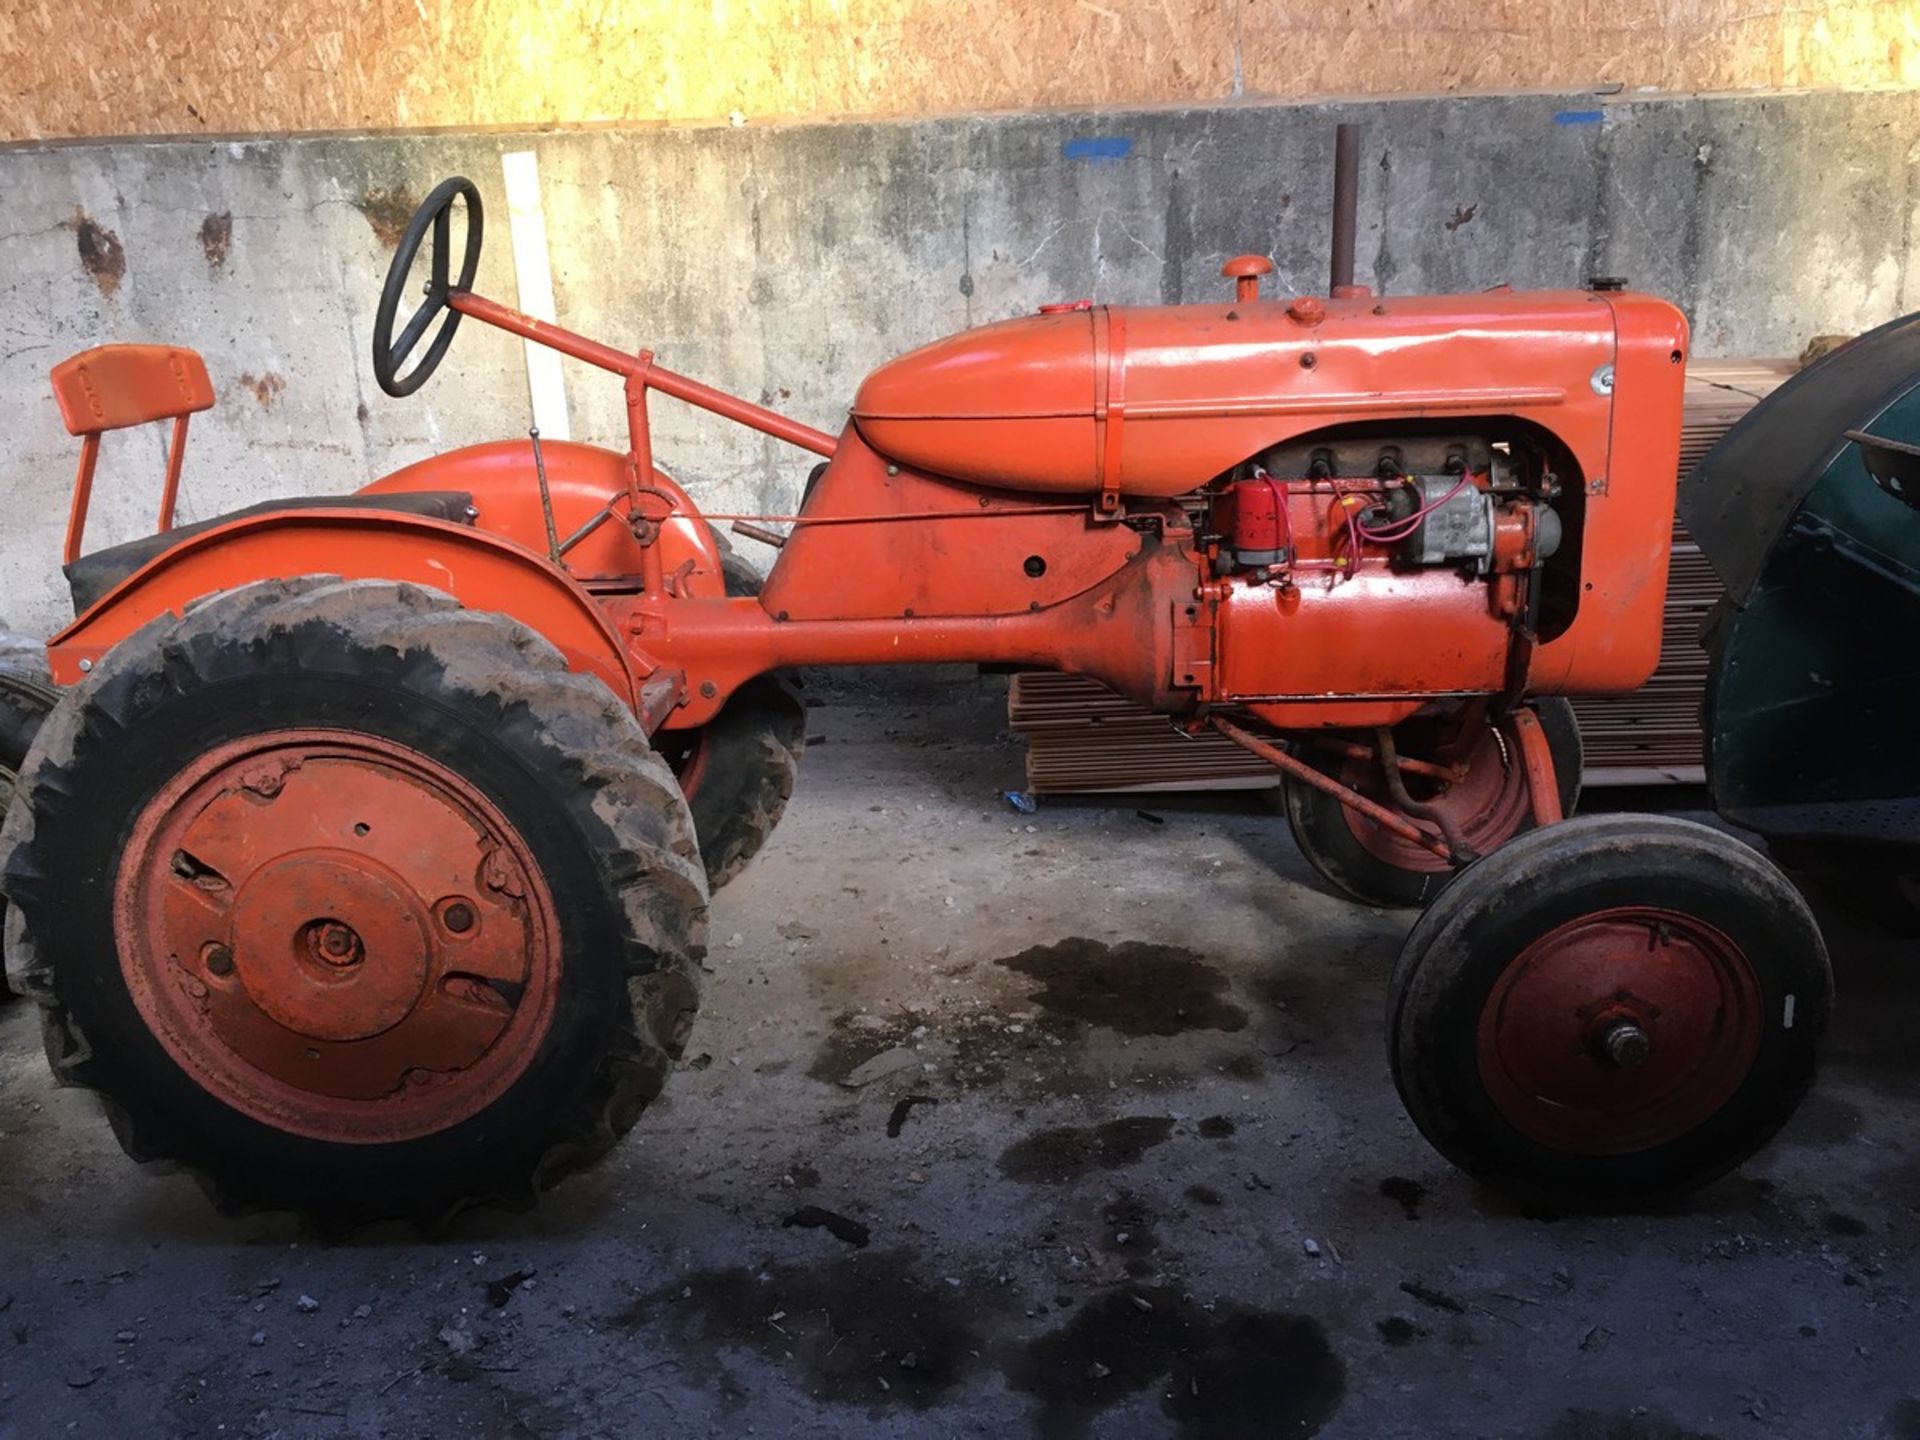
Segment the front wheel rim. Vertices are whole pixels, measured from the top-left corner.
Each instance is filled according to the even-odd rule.
[[[242,1115],[287,1132],[334,1143],[393,1143],[444,1130],[486,1109],[521,1077],[540,1049],[554,1017],[561,973],[561,929],[548,886],[523,838],[494,803],[447,766],[404,744],[357,732],[292,730],[245,737],[199,755],[143,806],[134,821],[115,876],[113,921],[122,977],[140,1017],[174,1062],[200,1087]]]
[[[1757,1061],[1764,1027],[1763,998],[1754,968],[1739,944],[1701,919],[1663,908],[1634,906],[1599,910],[1564,923],[1525,947],[1498,975],[1481,1010],[1476,1034],[1479,1076],[1486,1093],[1506,1121],[1529,1140],[1572,1155],[1607,1156],[1644,1151],[1679,1139],[1706,1123],[1733,1098]]]

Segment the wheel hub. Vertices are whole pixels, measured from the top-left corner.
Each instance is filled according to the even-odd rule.
[[[1602,1058],[1615,1068],[1624,1070],[1636,1068],[1645,1063],[1651,1054],[1652,1044],[1651,1036],[1635,1022],[1621,1018],[1607,1026],[1600,1035],[1597,1048]]]
[[[560,927],[549,892],[526,844],[494,804],[447,766],[402,744],[347,732],[307,731],[248,737],[199,756],[147,804],[136,820],[115,883],[115,928],[127,990],[161,1044],[194,1079],[229,1106],[281,1128],[332,1141],[393,1142],[444,1128],[489,1104],[527,1067],[551,1022],[560,966]]]
[[[324,962],[338,966],[358,964],[365,958],[364,944],[351,927],[333,920],[319,920],[308,923],[308,944],[315,949]]]
[[[1758,1054],[1763,1022],[1759,984],[1743,952],[1719,930],[1693,917],[1647,906],[1603,910],[1562,924],[1526,948],[1501,974],[1487,997],[1478,1026],[1479,1070],[1487,1094],[1512,1126],[1532,1140],[1575,1154],[1616,1154],[1644,1150],[1685,1135],[1716,1113],[1738,1089]]]
[[[427,915],[402,878],[374,860],[334,849],[297,852],[257,868],[236,894],[230,918],[231,945],[238,977],[252,1003],[283,1027],[300,1036],[335,1041],[359,1040],[388,1031],[419,1005],[432,958]]]

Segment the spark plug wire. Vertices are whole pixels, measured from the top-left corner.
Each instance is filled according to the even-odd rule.
[[[1289,569],[1296,558],[1294,529],[1290,511],[1288,487],[1274,478],[1263,466],[1256,464],[1254,470],[1254,478],[1265,483],[1274,497],[1284,530],[1284,550],[1287,558],[1286,565]]]
[[[1377,543],[1396,543],[1410,537],[1424,519],[1450,502],[1470,484],[1473,477],[1471,471],[1464,471],[1454,485],[1439,499],[1422,505],[1405,517],[1377,527],[1360,524],[1359,529],[1361,534]]]

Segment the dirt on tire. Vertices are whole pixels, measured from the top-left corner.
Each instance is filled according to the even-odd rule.
[[[0,840],[0,889],[17,909],[8,939],[29,994],[41,1005],[48,1054],[58,1082],[99,1092],[123,1147],[136,1161],[188,1168],[225,1213],[290,1208],[328,1228],[393,1217],[430,1225],[474,1204],[524,1208],[555,1181],[605,1155],[659,1093],[697,1013],[707,891],[691,821],[677,785],[629,709],[598,680],[572,672],[549,642],[508,617],[466,610],[444,594],[409,585],[303,577],[248,586],[154,621],[118,646],[61,701],[40,734]],[[558,1015],[527,1072],[476,1114],[439,1133],[394,1143],[346,1145],[294,1134],[224,1104],[169,1058],[127,998],[110,920],[117,827],[192,757],[228,737],[308,725],[360,726],[458,760],[480,758],[468,772],[535,847],[562,916]]]

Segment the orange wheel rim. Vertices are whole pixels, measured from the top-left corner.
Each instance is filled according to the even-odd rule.
[[[1489,727],[1471,753],[1466,776],[1434,795],[1420,795],[1417,776],[1408,779],[1416,797],[1444,812],[1475,853],[1489,853],[1515,836],[1531,819],[1531,806],[1524,769],[1509,755],[1518,742],[1500,738]],[[1399,870],[1436,874],[1451,869],[1449,863],[1421,844],[1386,829],[1350,807],[1342,807],[1346,822],[1353,836],[1370,855]],[[1341,782],[1392,809],[1399,809],[1387,790],[1378,759],[1348,759],[1342,767]],[[1438,838],[1440,828],[1425,819],[1413,819],[1417,826]]]
[[[1488,1096],[1517,1131],[1535,1142],[1578,1155],[1612,1155],[1642,1151],[1680,1138],[1712,1118],[1738,1091],[1757,1059],[1766,1027],[1759,981],[1744,951],[1724,933],[1696,917],[1656,907],[1630,906],[1600,910],[1564,923],[1526,947],[1500,974],[1483,1005],[1476,1033],[1479,1072]]]
[[[202,754],[149,801],[135,820],[116,875],[113,916],[122,976],[142,1018],[175,1063],[227,1106],[283,1131],[333,1142],[390,1144],[447,1129],[488,1107],[526,1071],[552,1023],[561,971],[561,930],[549,889],[523,839],[492,802],[446,766],[403,744],[353,732],[301,730],[249,736]]]
[[[655,736],[655,745],[677,780],[683,796],[690,800],[703,781],[708,768],[713,746],[708,727],[703,727],[691,731],[663,732]]]

